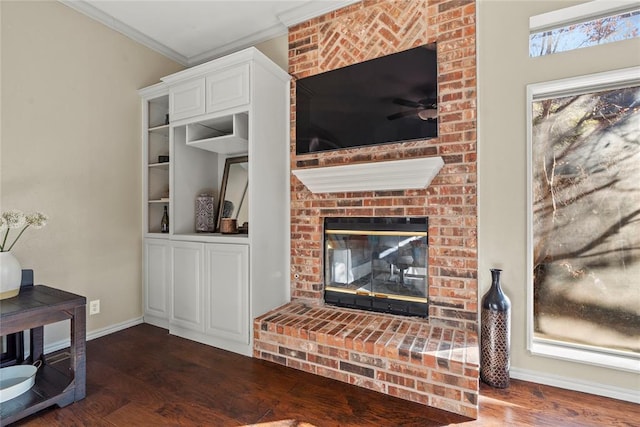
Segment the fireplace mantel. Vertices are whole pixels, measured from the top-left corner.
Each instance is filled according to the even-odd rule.
[[[359,163],[343,165],[292,170],[293,174],[313,193],[327,193],[361,191],[375,191],[417,189],[426,188],[436,176],[444,164],[441,156],[433,157],[417,158],[368,163]]]

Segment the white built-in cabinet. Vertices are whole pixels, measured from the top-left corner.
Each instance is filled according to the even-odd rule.
[[[146,322],[169,329],[170,333],[245,355],[252,355],[252,327],[254,318],[289,301],[289,76],[255,48],[250,48],[165,77],[156,85],[140,90],[143,107],[143,179],[144,317]],[[213,194],[218,204],[226,159],[247,155],[248,184],[245,195],[248,208],[248,234],[199,233],[195,231],[196,198],[203,193]],[[160,233],[160,224],[165,206],[169,215],[169,233]]]

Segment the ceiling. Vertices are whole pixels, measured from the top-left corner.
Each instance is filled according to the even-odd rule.
[[[186,66],[191,66],[287,34],[288,27],[356,2],[357,0],[163,0],[58,0],[62,3],[154,50]]]

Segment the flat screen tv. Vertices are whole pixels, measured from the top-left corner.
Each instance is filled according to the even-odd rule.
[[[437,112],[437,65],[436,44],[433,43],[338,69],[296,80],[296,153],[299,154],[437,137],[438,133]]]

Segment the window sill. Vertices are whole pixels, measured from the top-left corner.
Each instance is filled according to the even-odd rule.
[[[551,340],[535,339],[529,344],[529,350],[532,355],[535,355],[576,362],[637,373],[640,373],[640,355],[628,352],[605,352],[600,349],[595,347],[572,345]]]

